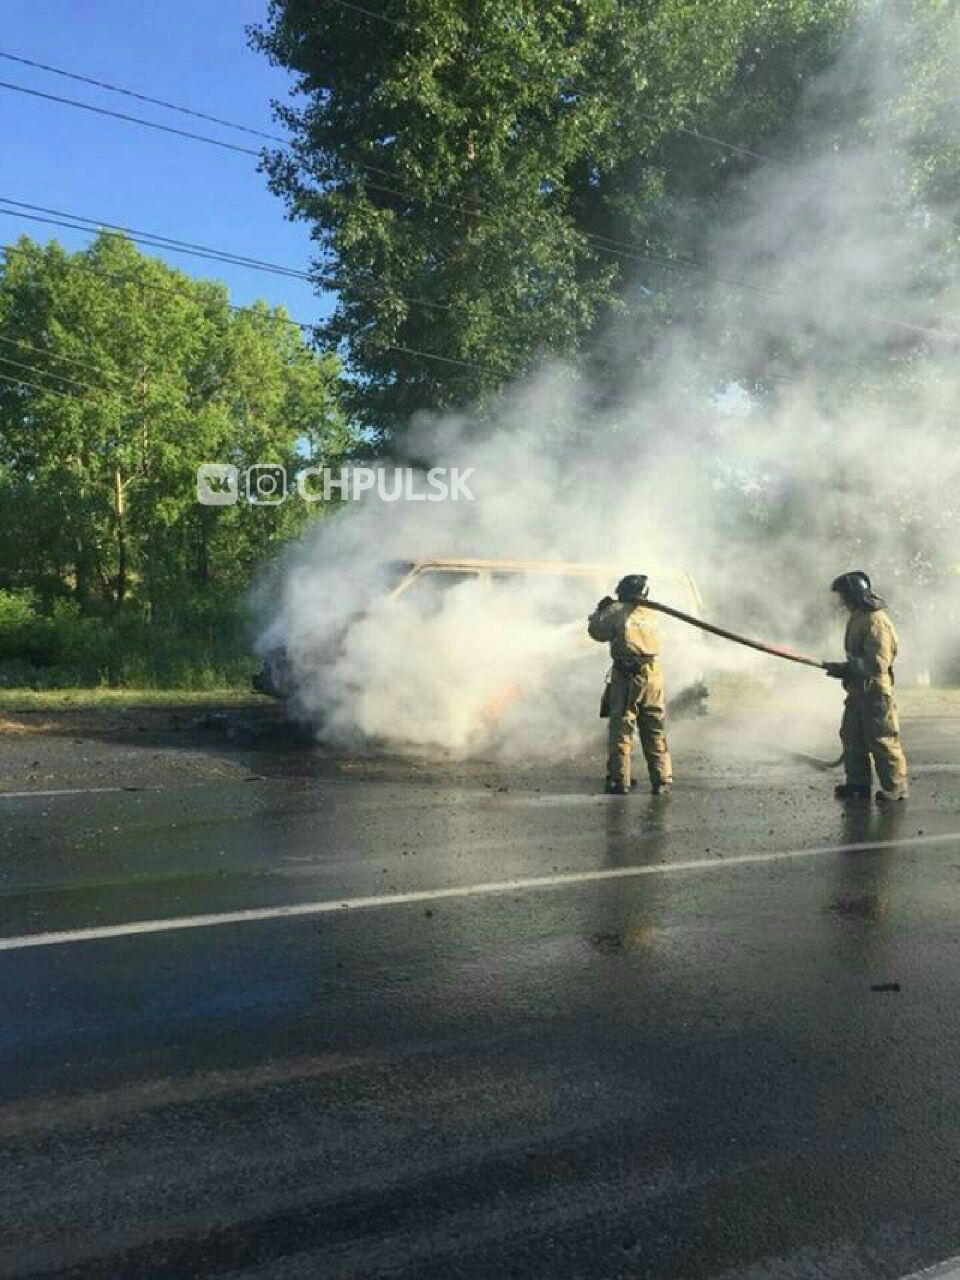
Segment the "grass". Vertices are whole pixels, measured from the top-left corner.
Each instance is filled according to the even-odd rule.
[[[128,709],[164,709],[182,707],[198,708],[247,705],[257,707],[272,705],[272,700],[245,689],[226,687],[198,691],[171,689],[167,690],[141,689],[81,688],[35,690],[28,688],[0,689],[0,712],[55,712],[71,710],[94,711],[114,711]]]

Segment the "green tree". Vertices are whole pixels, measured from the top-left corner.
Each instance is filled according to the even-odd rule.
[[[201,462],[224,461],[244,468],[254,462],[282,463],[293,469],[305,451],[331,457],[345,449],[349,435],[338,403],[339,371],[335,355],[316,356],[282,310],[260,305],[234,313],[220,284],[194,280],[141,253],[121,235],[101,233],[87,249],[71,255],[55,243],[42,247],[25,238],[6,251],[0,278],[0,565],[7,582],[75,598],[82,610],[131,605],[153,616],[182,612],[196,591],[243,587],[274,545],[295,533],[309,513],[308,505],[205,507],[195,501],[195,469]]]
[[[345,343],[358,378],[353,395],[368,425],[391,430],[420,408],[460,405],[492,389],[545,352],[590,351],[584,337],[624,304],[625,289],[642,261],[655,278],[654,294],[670,290],[655,262],[694,249],[704,216],[732,179],[755,162],[748,154],[709,146],[694,134],[718,132],[749,149],[788,117],[811,70],[823,64],[854,6],[854,0],[645,0],[379,0],[383,21],[315,0],[271,0],[267,24],[250,30],[253,44],[294,74],[298,102],[276,108],[293,141],[267,158],[269,180],[294,215],[311,223],[321,250],[317,278],[335,277],[340,304],[324,330],[331,343]]]

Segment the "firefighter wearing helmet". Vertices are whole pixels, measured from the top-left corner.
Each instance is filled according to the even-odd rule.
[[[631,790],[631,749],[634,730],[638,728],[653,794],[668,794],[672,783],[672,767],[664,731],[665,707],[663,681],[659,662],[660,642],[653,612],[643,607],[648,591],[647,576],[632,574],[621,579],[616,588],[616,600],[604,596],[588,620],[588,634],[596,641],[609,644],[613,663],[603,704],[609,716],[608,736],[607,793],[624,795]]]
[[[899,720],[893,692],[893,666],[897,653],[897,636],[882,599],[874,592],[868,575],[860,570],[843,573],[830,586],[849,613],[845,636],[846,660],[824,664],[828,675],[842,680],[846,698],[840,732],[846,781],[834,790],[840,799],[869,799],[871,792],[871,760],[881,786],[876,797],[879,804],[902,800],[907,796],[907,763],[899,738]]]

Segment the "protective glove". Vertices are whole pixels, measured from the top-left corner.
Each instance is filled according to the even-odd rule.
[[[597,603],[596,611],[599,612],[607,608],[615,602],[613,597],[605,596]]]
[[[850,668],[849,662],[845,661],[843,662],[826,662],[824,665],[825,672],[829,677],[843,680],[848,676]]]

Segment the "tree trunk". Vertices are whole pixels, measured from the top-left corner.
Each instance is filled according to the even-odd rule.
[[[196,581],[201,586],[206,586],[209,581],[209,529],[206,510],[201,509],[198,515],[198,531],[196,553]]]
[[[116,584],[116,600],[118,604],[123,605],[127,589],[127,580],[128,576],[126,534],[124,520],[125,511],[124,504],[124,486],[120,472],[118,468],[115,472],[114,507],[118,562]]]
[[[89,597],[89,557],[81,539],[76,538],[74,548],[74,565],[75,593],[79,609],[82,614],[87,612]]]

